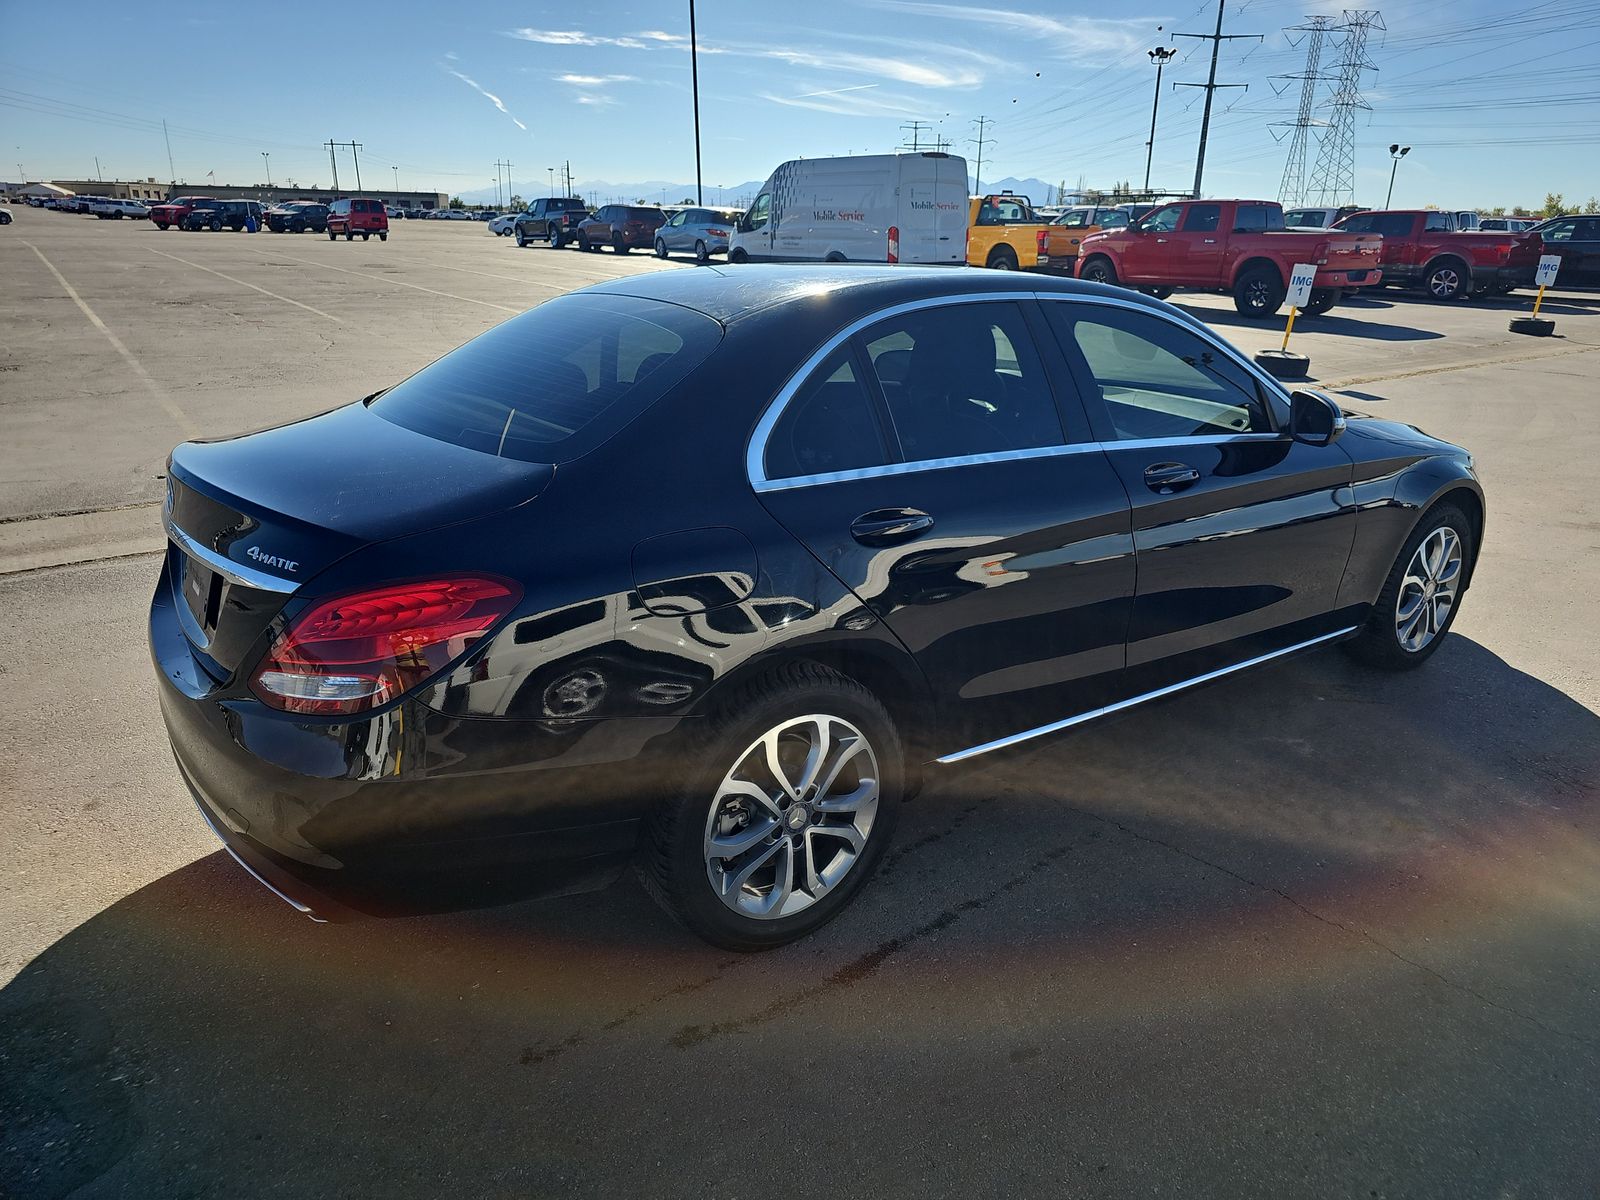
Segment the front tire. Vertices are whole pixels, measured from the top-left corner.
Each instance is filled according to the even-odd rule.
[[[903,750],[892,720],[877,699],[861,685],[817,664],[791,664],[740,689],[708,722],[686,762],[692,763],[684,787],[663,801],[652,820],[641,865],[645,885],[668,912],[703,939],[727,950],[767,950],[808,934],[839,913],[875,870],[890,840],[903,796]]]
[[[529,241],[520,225],[515,228],[514,234],[516,245],[520,248],[525,248],[529,243]]]
[[[1111,260],[1103,256],[1095,256],[1086,261],[1080,271],[1079,278],[1087,281],[1110,285],[1115,285],[1119,282],[1116,270]]]
[[[1438,649],[1455,618],[1475,554],[1474,523],[1456,502],[1444,501],[1426,513],[1406,541],[1359,636],[1347,644],[1351,654],[1367,664],[1389,670],[1410,669],[1420,665]]]

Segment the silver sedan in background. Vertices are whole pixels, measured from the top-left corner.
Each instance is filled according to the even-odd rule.
[[[736,228],[741,215],[736,209],[689,207],[678,212],[657,230],[654,245],[656,256],[664,259],[674,252],[690,252],[698,263],[706,263],[712,254],[727,253],[730,235]]]

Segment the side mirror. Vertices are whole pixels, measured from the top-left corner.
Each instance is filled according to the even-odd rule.
[[[1327,446],[1338,440],[1346,429],[1346,419],[1336,402],[1323,393],[1301,388],[1291,394],[1290,434],[1294,440],[1312,446]]]

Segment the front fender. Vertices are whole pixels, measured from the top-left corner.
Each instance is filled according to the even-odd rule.
[[[1425,514],[1446,497],[1460,497],[1476,524],[1468,576],[1462,587],[1470,586],[1484,532],[1486,507],[1482,488],[1468,459],[1438,454],[1382,470],[1383,464],[1364,464],[1381,469],[1368,471],[1364,479],[1358,462],[1355,501],[1359,516],[1352,551],[1340,589],[1338,606],[1369,605],[1375,602],[1405,542]]]

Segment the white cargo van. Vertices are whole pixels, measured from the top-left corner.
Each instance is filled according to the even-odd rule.
[[[729,241],[730,263],[770,261],[841,261],[960,265],[964,263],[968,201],[967,167],[964,158],[935,151],[900,154],[807,159],[785,162],[772,173]]]

